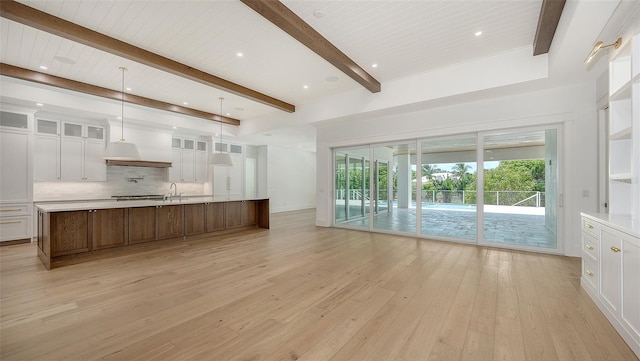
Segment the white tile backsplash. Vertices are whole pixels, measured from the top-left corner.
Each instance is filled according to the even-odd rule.
[[[108,199],[115,195],[139,195],[166,194],[170,192],[171,182],[167,182],[167,168],[134,167],[120,166],[107,166],[107,182],[34,182],[34,188],[33,197],[35,201],[79,200],[90,199]],[[209,183],[177,183],[177,191],[185,196],[198,195],[211,195],[211,188]],[[145,178],[136,182],[128,181],[128,178]]]

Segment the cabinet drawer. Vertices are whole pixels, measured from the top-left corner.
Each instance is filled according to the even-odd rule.
[[[586,233],[597,239],[601,238],[600,237],[600,227],[598,223],[584,217],[582,219],[582,231]]]
[[[15,204],[4,204],[0,205],[0,217],[6,217],[24,215],[31,215],[30,208],[30,204],[26,203]]]
[[[30,217],[25,216],[23,217],[0,218],[0,241],[16,240],[21,239],[30,238],[31,236],[29,230],[30,230],[29,221]]]
[[[599,283],[598,278],[599,274],[598,271],[597,262],[587,257],[582,259],[582,265],[583,267],[582,272],[583,278],[593,289],[598,290],[598,285]]]
[[[586,255],[590,257],[595,261],[598,260],[599,250],[600,241],[597,239],[584,232],[583,233],[583,255]]]

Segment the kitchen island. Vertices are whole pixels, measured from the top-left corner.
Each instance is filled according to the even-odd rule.
[[[209,234],[216,235],[254,228],[269,228],[269,199],[221,199],[217,197],[206,196],[202,197],[171,198],[164,200],[116,201],[41,204],[37,206],[37,241],[38,257],[47,269],[51,269],[57,262],[84,255],[90,255],[107,249],[120,248],[160,240],[180,240],[190,236]]]

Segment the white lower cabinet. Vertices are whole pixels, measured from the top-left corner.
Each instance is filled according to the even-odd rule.
[[[635,332],[636,336],[640,335],[640,246],[637,241],[635,243],[623,238],[622,243],[622,274],[626,276],[622,278],[621,317],[624,323],[630,327]],[[640,339],[635,340],[640,344]],[[640,357],[637,350],[636,354]]]
[[[601,231],[601,247],[600,278],[600,296],[613,313],[617,313],[620,307],[621,289],[621,256],[620,252],[621,248],[621,239],[606,228]]]
[[[630,216],[624,216],[604,214],[591,215],[582,213],[582,241],[583,245],[582,260],[582,273],[581,284],[594,301],[638,357],[640,357],[640,227],[637,222],[633,222]]]
[[[0,241],[6,241],[27,239],[31,238],[31,203],[2,203],[0,206]]]

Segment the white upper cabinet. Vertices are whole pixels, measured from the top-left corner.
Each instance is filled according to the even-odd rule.
[[[199,140],[177,137],[172,137],[172,166],[169,170],[169,181],[174,182],[207,182],[208,165],[207,142]]]
[[[35,170],[35,181],[106,181],[106,166],[103,158],[105,153],[105,127],[74,122],[62,121],[41,118],[36,120],[36,129],[34,150]]]
[[[213,194],[217,196],[242,197],[244,194],[244,158],[243,145],[235,144],[220,143],[216,142],[215,145],[215,152],[220,151],[228,152],[232,160],[233,164],[232,166],[213,166]]]
[[[195,180],[197,182],[206,182],[208,173],[208,149],[206,141],[196,141],[195,160],[195,170],[194,168]]]
[[[36,131],[34,139],[34,179],[37,181],[55,181],[60,180],[60,135],[59,122],[55,120],[41,119],[36,119]]]
[[[31,201],[31,183],[30,130],[30,114],[6,111],[0,111],[0,202],[27,202]]]

